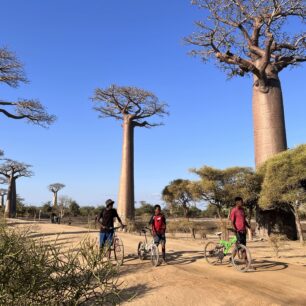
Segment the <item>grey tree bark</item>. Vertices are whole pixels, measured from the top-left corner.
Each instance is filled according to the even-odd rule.
[[[287,149],[287,145],[283,101],[281,86],[281,84],[277,74],[273,74],[273,76],[270,76],[267,81],[267,85],[263,88],[260,86],[260,82],[256,76],[254,77],[253,96],[253,110],[254,132],[255,156],[255,161],[256,167],[260,167],[268,158]]]
[[[1,194],[1,207],[4,207],[4,200],[5,194]]]
[[[0,207],[4,207],[4,199],[7,194],[7,190],[5,189],[0,189],[0,195],[1,199],[0,203]]]
[[[14,218],[16,215],[16,178],[12,175],[9,180],[8,190],[6,202],[5,213],[5,217],[10,218]]]
[[[303,245],[304,243],[303,232],[302,228],[299,214],[299,210],[297,206],[293,205],[292,210],[293,213],[295,217],[295,221],[297,230],[298,238],[301,244]]]
[[[57,207],[57,192],[53,192],[53,206],[54,208]]]
[[[134,125],[130,115],[125,115],[123,122],[123,134],[122,157],[121,172],[120,179],[118,199],[118,212],[123,222],[134,219],[134,204],[135,200],[134,191]]]

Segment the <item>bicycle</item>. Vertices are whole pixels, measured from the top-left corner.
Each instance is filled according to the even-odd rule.
[[[232,264],[234,268],[240,272],[246,272],[250,268],[252,259],[251,258],[251,254],[248,248],[243,245],[238,243],[236,235],[228,241],[221,239],[222,232],[216,233],[220,240],[216,243],[212,241],[208,242],[205,246],[204,251],[204,255],[206,260],[209,264],[214,265],[222,264],[223,260],[226,256],[230,256],[229,260]],[[235,230],[229,229],[231,231],[236,232]]]
[[[115,230],[114,231],[111,244],[107,244],[108,248],[104,250],[104,255],[108,254],[107,255],[108,260],[112,261],[112,255],[113,253],[113,257],[116,262],[118,266],[122,266],[124,261],[124,246],[122,240],[117,236],[116,231],[117,229],[122,228],[120,225],[119,227],[109,228],[107,229],[111,230]]]
[[[148,242],[146,233],[149,231],[150,231],[152,235],[152,230],[146,227],[141,230],[141,233],[144,233],[145,239],[145,241],[140,241],[138,244],[137,252],[139,259],[143,261],[149,253],[150,255],[150,259],[152,266],[156,267],[159,263],[159,253],[158,248],[155,244],[153,237],[152,240],[149,244]]]

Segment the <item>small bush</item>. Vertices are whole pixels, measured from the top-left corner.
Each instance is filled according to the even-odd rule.
[[[201,239],[206,239],[207,229],[203,224],[199,222],[195,222],[184,220],[181,220],[177,221],[171,221],[167,223],[167,232],[173,237],[174,237],[176,233],[189,233],[191,238],[195,239],[197,234],[198,235],[199,235]]]
[[[284,248],[285,244],[286,241],[288,240],[286,236],[285,235],[277,234],[271,234],[269,237],[269,242],[274,252],[276,257],[278,258],[280,257],[279,254],[280,250]]]
[[[140,220],[127,221],[126,228],[127,232],[132,233],[139,233],[144,227],[148,226],[148,221],[138,219]],[[149,221],[149,218],[148,219]]]
[[[117,269],[112,266],[108,261],[103,260],[95,241],[85,239],[77,248],[63,252],[53,244],[46,243],[42,240],[36,241],[30,238],[30,232],[10,229],[2,224],[0,227],[0,305],[109,305],[115,305],[118,299],[117,282]]]

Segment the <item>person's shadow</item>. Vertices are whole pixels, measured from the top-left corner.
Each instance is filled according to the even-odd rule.
[[[268,260],[253,260],[252,263],[251,267],[253,267],[247,272],[267,272],[283,270],[287,268],[288,268],[288,264],[283,262],[274,261]]]

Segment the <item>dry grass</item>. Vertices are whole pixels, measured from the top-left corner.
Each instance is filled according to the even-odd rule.
[[[119,299],[117,284],[118,280],[117,276],[118,272],[116,268],[112,266],[109,261],[102,260],[103,254],[100,254],[95,242],[87,238],[81,241],[77,248],[69,249],[68,251],[62,252],[60,248],[56,247],[56,243],[45,243],[47,241],[30,239],[29,235],[30,231],[9,228],[4,225],[0,225],[0,305],[108,305],[115,305]]]

